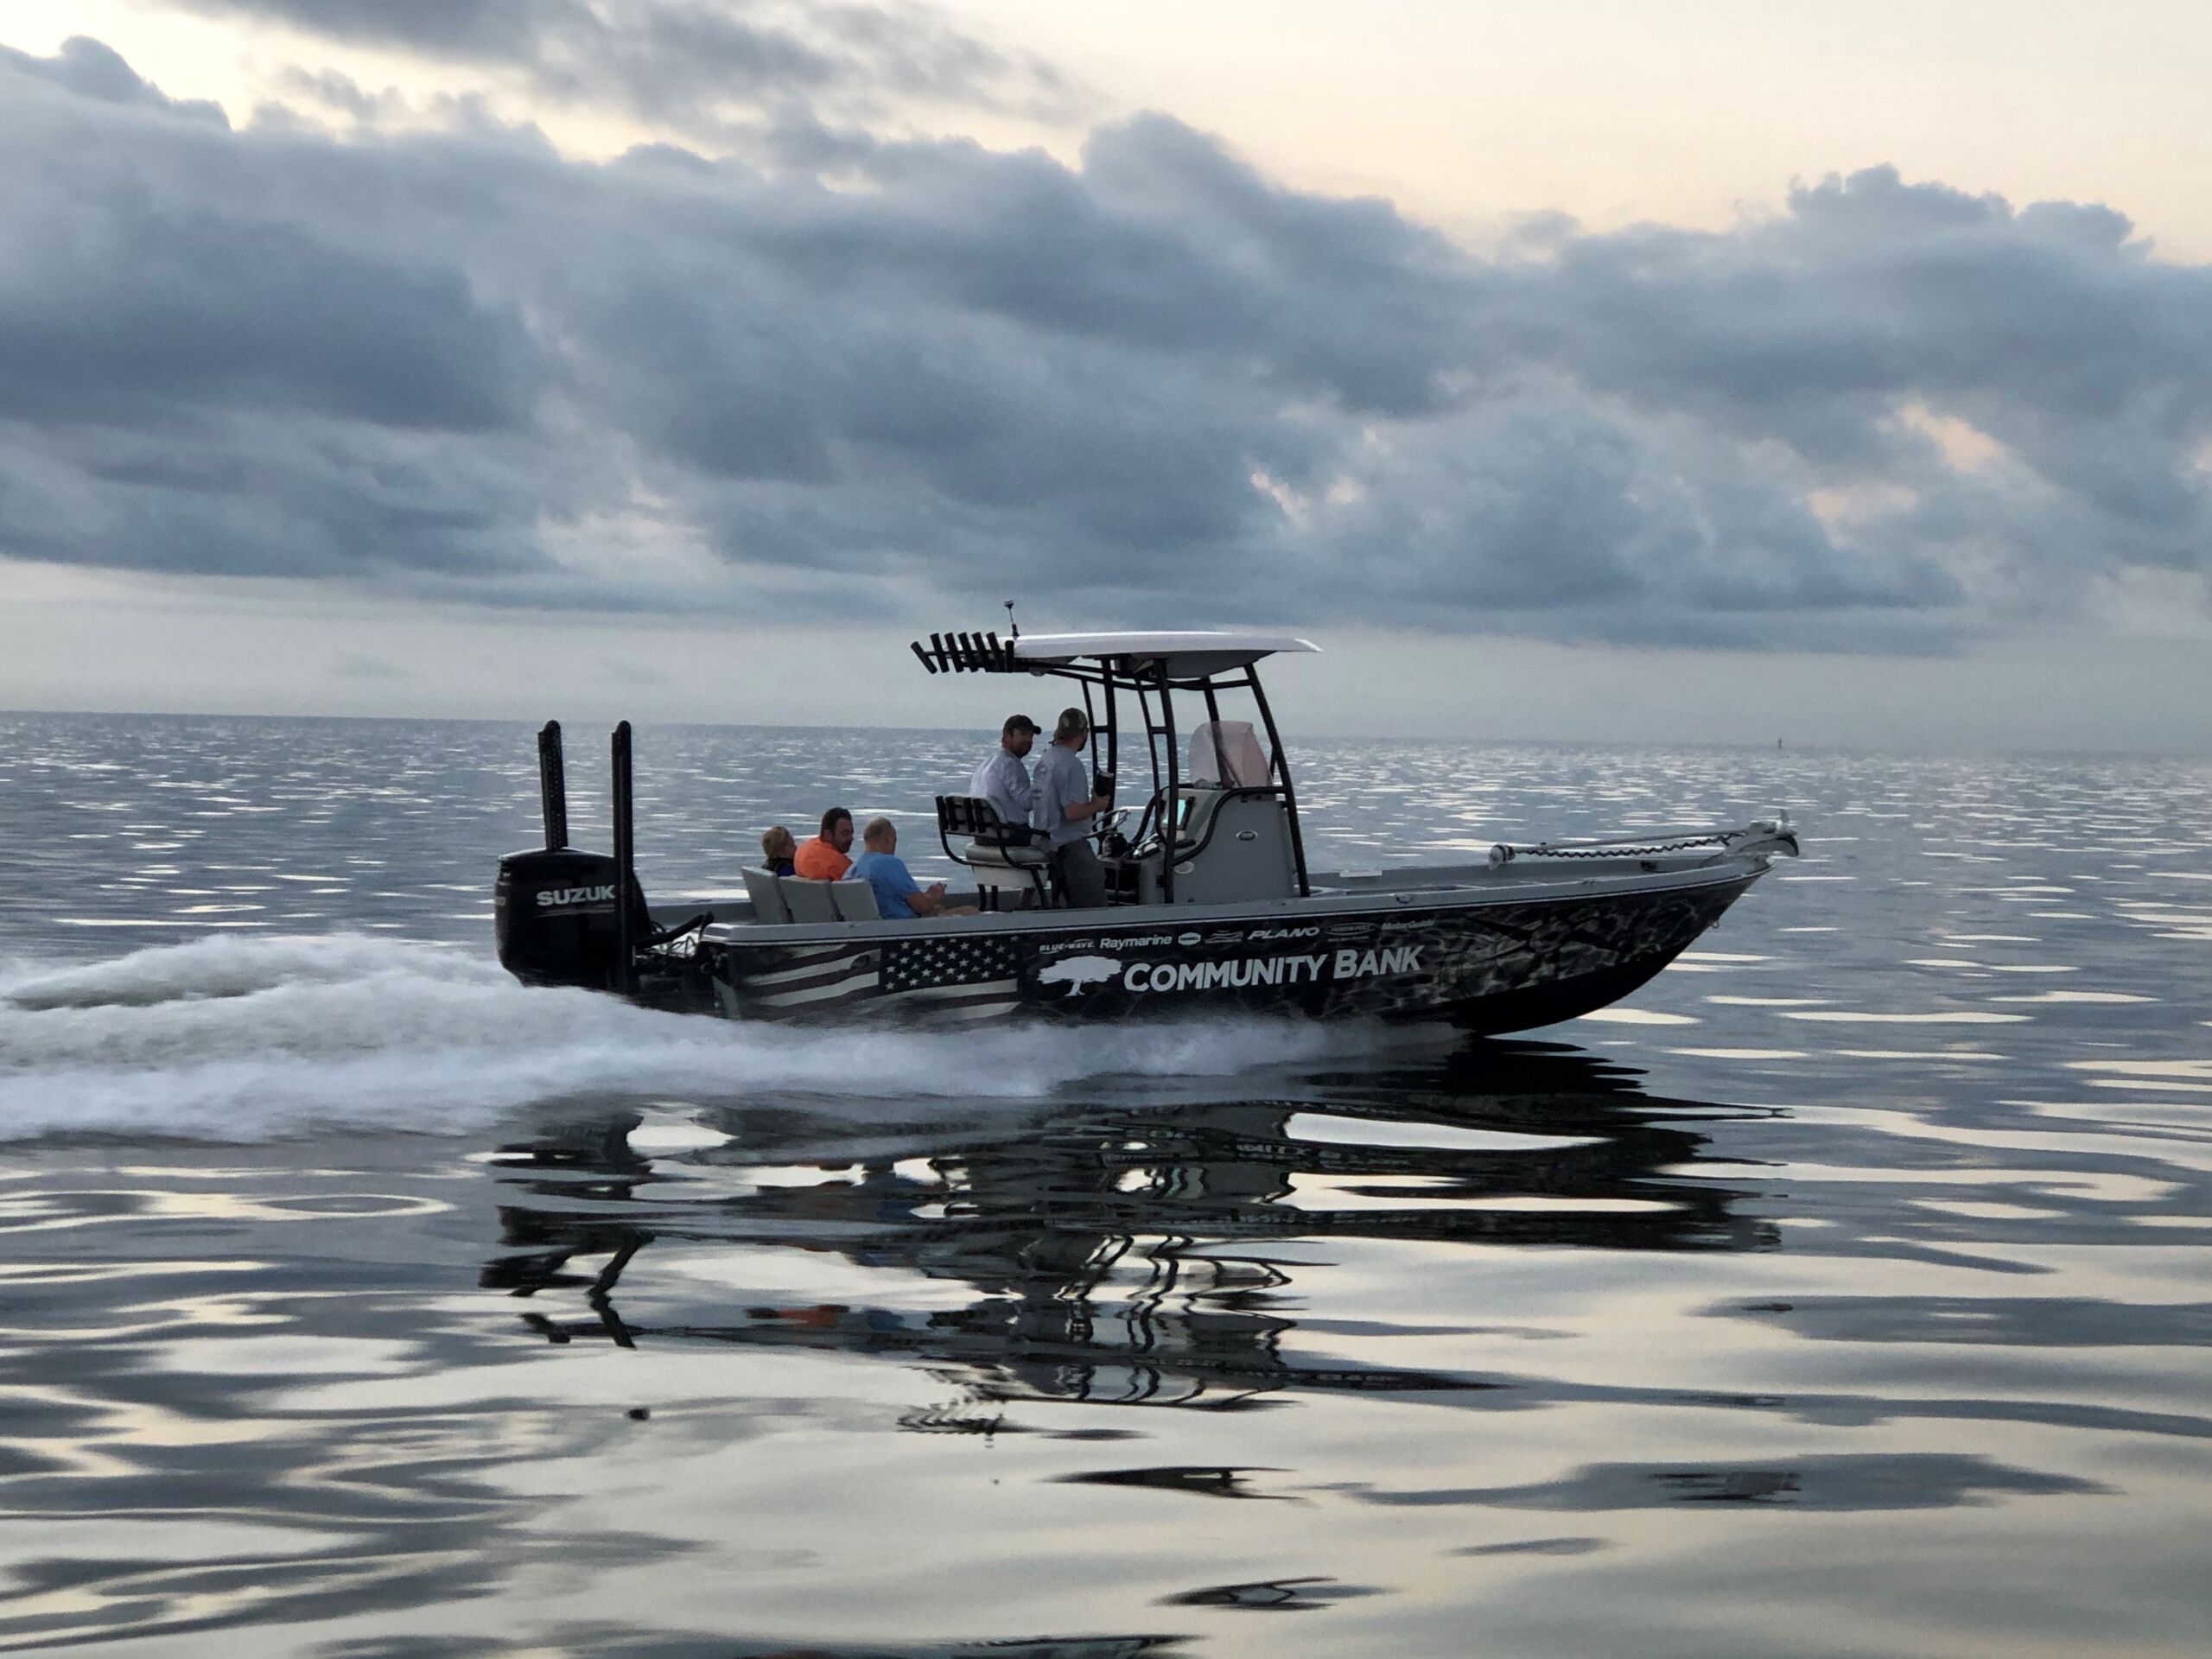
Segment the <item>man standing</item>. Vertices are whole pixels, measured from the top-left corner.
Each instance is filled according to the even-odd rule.
[[[944,883],[938,882],[925,889],[917,882],[902,860],[896,855],[897,836],[895,827],[887,817],[872,818],[863,832],[864,852],[852,864],[846,880],[867,880],[874,890],[881,916],[893,919],[976,914],[976,908],[947,906]]]
[[[1088,720],[1082,709],[1068,708],[1058,717],[1052,743],[1037,765],[1030,823],[1043,834],[1063,904],[1069,907],[1096,907],[1106,904],[1104,873],[1088,842],[1092,819],[1112,804],[1110,795],[1093,793],[1091,776],[1080,754],[1089,740]]]
[[[855,835],[850,810],[842,806],[833,806],[823,815],[819,836],[798,845],[793,858],[796,876],[807,879],[836,880],[844,877],[851,864],[848,854]]]
[[[969,788],[969,796],[989,801],[1003,824],[1024,828],[1029,826],[1033,800],[1033,785],[1026,761],[1039,728],[1026,715],[1010,715],[1002,725],[1001,747],[974,771]]]

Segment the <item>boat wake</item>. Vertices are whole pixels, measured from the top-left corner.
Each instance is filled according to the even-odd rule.
[[[724,1103],[774,1092],[865,1103],[924,1098],[1036,1101],[1089,1079],[1136,1081],[1225,1076],[1373,1050],[1376,1031],[1254,1019],[1129,1028],[1009,1021],[944,1033],[763,1027],[645,1010],[595,992],[523,988],[491,962],[449,947],[371,936],[260,937],[215,936],[80,966],[20,963],[0,969],[0,1141],[67,1135],[159,1135],[237,1143],[279,1139],[345,1126],[407,1133],[465,1133],[529,1103],[588,1096],[681,1096]]]

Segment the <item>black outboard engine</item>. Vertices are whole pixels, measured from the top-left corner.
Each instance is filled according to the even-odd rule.
[[[550,721],[538,735],[545,831],[544,849],[508,854],[499,861],[494,894],[495,933],[500,965],[525,983],[612,991],[655,1007],[687,1011],[712,1008],[717,1000],[695,938],[688,950],[677,943],[713,922],[712,912],[701,912],[673,927],[657,930],[634,874],[630,724],[625,720],[613,734],[613,851],[611,856],[569,847],[560,725]]]
[[[568,847],[564,769],[559,722],[549,721],[538,738],[545,847],[505,855],[499,861],[494,894],[495,937],[499,963],[524,982],[629,993],[634,988],[635,948],[654,932],[641,890],[630,868],[629,724],[625,721],[615,734],[614,756],[616,851],[612,856]],[[627,888],[628,916],[616,905],[616,893]]]
[[[563,848],[514,852],[499,860],[493,900],[498,957],[502,967],[526,983],[612,990],[629,988],[623,976],[626,942],[615,899],[619,880],[618,861],[606,854]],[[645,940],[652,931],[642,892],[633,879],[630,884],[631,940]]]

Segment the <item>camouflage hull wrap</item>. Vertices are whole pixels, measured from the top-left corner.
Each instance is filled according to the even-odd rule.
[[[985,929],[925,922],[838,942],[717,944],[703,963],[723,1013],[743,1019],[975,1020],[1024,1010],[1071,1018],[1121,1020],[1220,1011],[1292,1014],[1329,1019],[1443,1020],[1487,1033],[1526,1029],[1573,1017],[1613,1001],[1651,977],[1715,922],[1759,873],[1750,869],[1719,879],[1638,892],[1459,899],[1378,896],[1375,905],[1302,914],[1279,906],[1246,918],[1154,910],[996,918]]]

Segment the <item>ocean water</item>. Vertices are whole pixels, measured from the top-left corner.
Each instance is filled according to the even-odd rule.
[[[2177,762],[1391,744],[1311,746],[1301,779],[1316,866],[1462,855],[1497,840],[1794,812],[1808,839],[1688,957],[1616,1010],[1513,1041],[1248,1021],[1091,1031],[1012,1024],[950,1035],[753,1030],[511,983],[490,959],[492,861],[537,836],[531,734],[499,724],[0,716],[0,1651],[416,1659],[416,1656],[1550,1656],[2199,1655],[2212,1647],[2212,767]],[[976,758],[973,735],[664,728],[639,735],[640,874],[659,906],[728,893],[766,821],[804,828],[830,799],[896,816],[924,850],[929,797]],[[569,734],[575,838],[603,838],[600,734]]]

